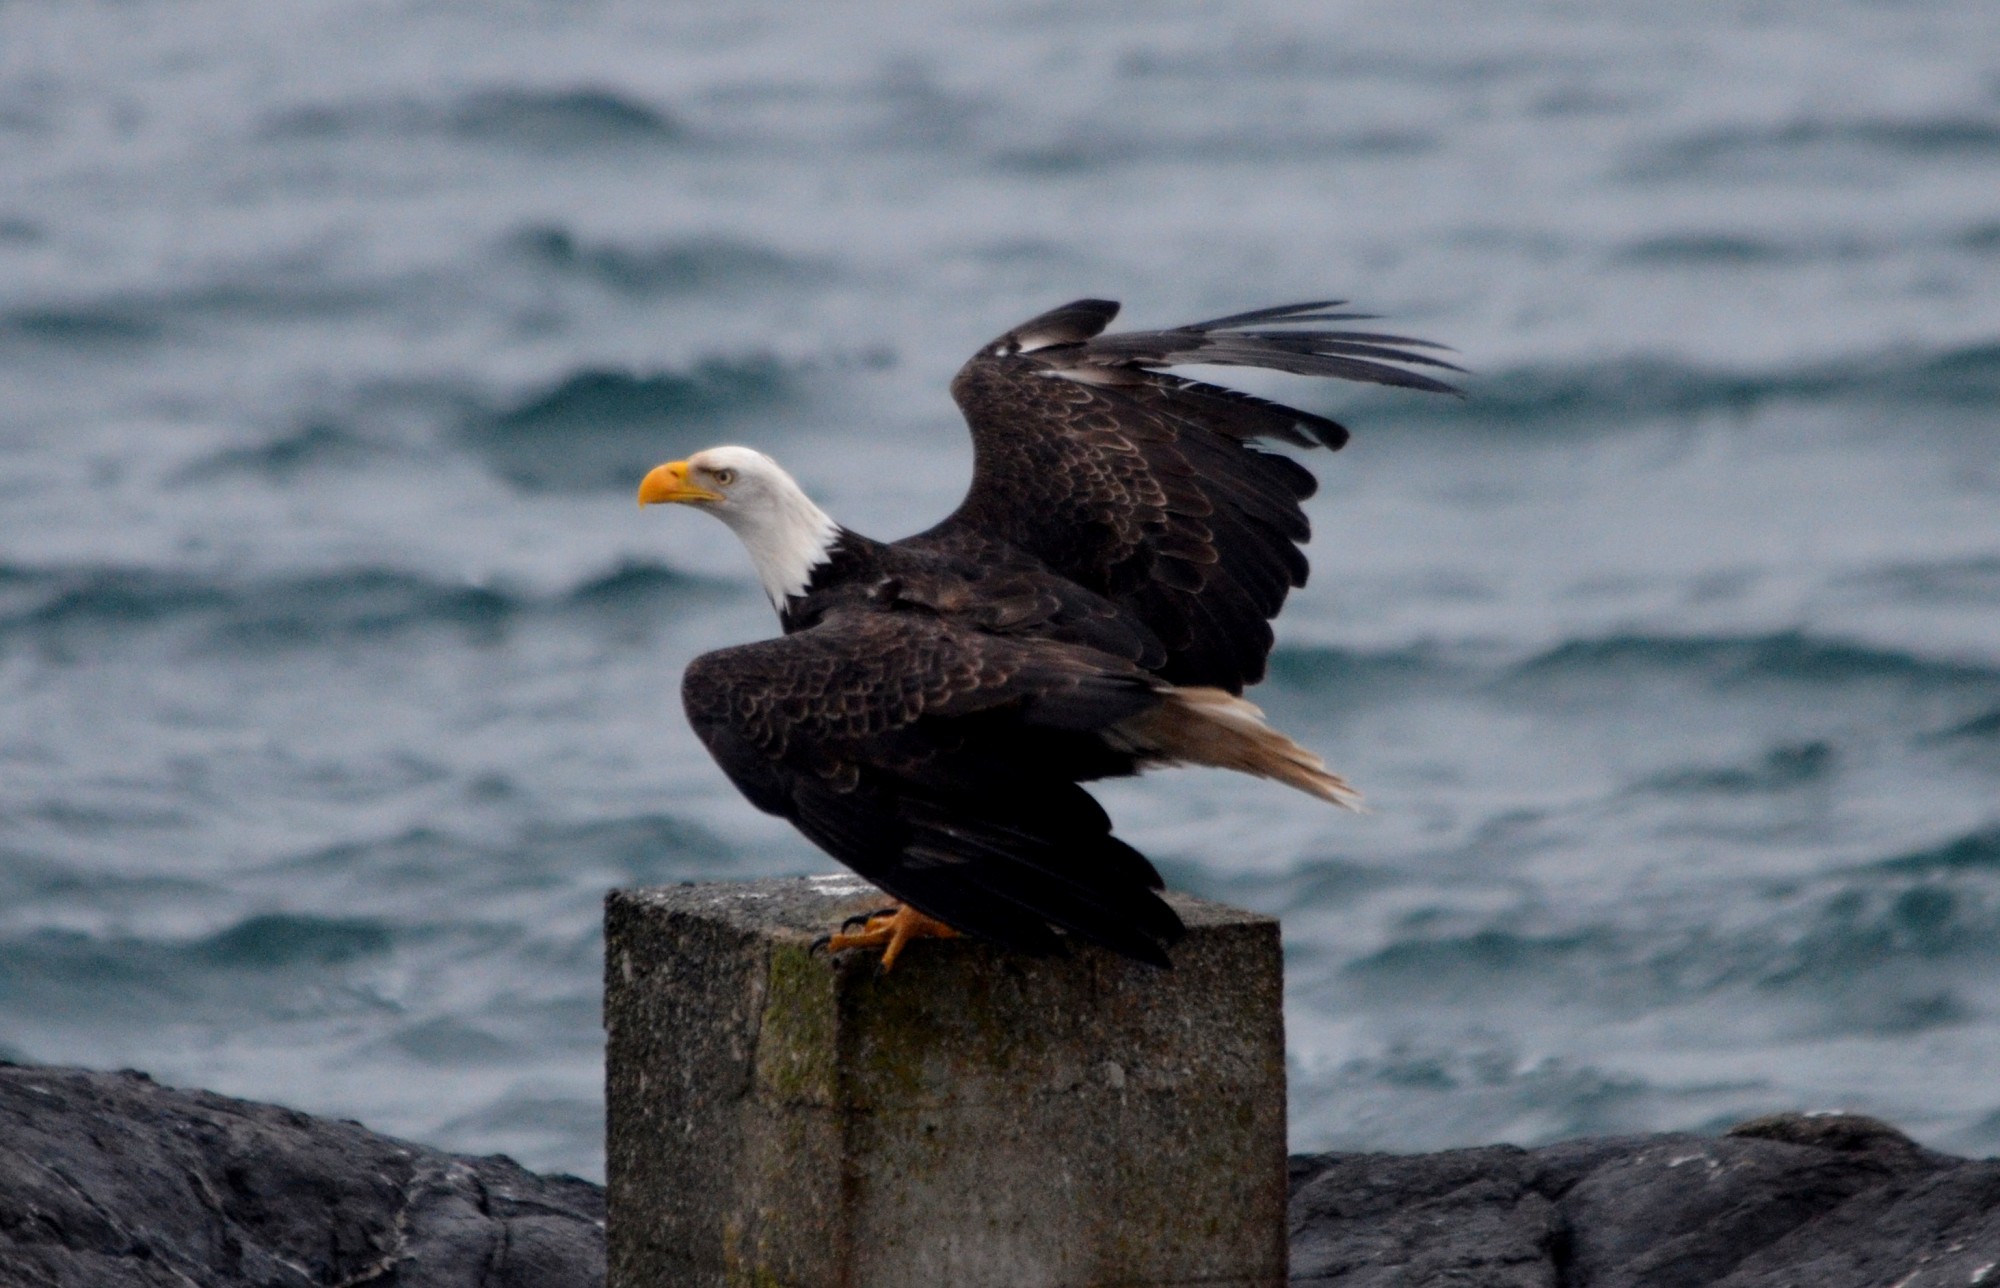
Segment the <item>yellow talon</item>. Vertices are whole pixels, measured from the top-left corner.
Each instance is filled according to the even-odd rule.
[[[832,935],[827,942],[828,951],[837,952],[852,948],[884,947],[881,965],[883,972],[891,969],[907,943],[914,938],[953,938],[961,936],[957,930],[906,905],[898,905],[895,911],[871,916],[857,933],[843,931]]]

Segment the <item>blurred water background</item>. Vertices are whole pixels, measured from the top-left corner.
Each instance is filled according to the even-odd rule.
[[[1418,1148],[1727,1122],[1785,1107],[1869,1110],[1953,1151],[2000,1149],[2000,17],[1990,0],[1899,3],[962,3],[11,0],[0,29],[0,1055],[112,1067],[348,1116],[424,1141],[600,1176],[599,898],[611,885],[827,871],[830,861],[738,798],[683,726],[677,676],[693,653],[775,629],[732,536],[707,518],[633,508],[644,467],[719,441],[770,449],[848,526],[884,538],[923,528],[957,502],[970,454],[945,383],[971,350],[1030,313],[1085,293],[1122,298],[1139,326],[1335,294],[1457,348],[1474,372],[1465,402],[1276,379],[1254,384],[1351,423],[1352,447],[1317,458],[1313,583],[1290,602],[1263,704],[1370,795],[1361,819],[1277,787],[1186,771],[1104,789],[1121,829],[1183,887],[1285,918],[1296,1147]]]

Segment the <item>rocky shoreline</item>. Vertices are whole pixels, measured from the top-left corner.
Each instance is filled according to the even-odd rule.
[[[1926,1151],[1888,1125],[1858,1116],[1785,1114],[1745,1123],[1721,1138],[1674,1134],[1578,1140],[1535,1149],[1498,1146],[1425,1155],[1327,1154],[1292,1159],[1291,1282],[1326,1288],[1929,1288],[2000,1283],[2000,1160],[1968,1160]],[[335,1284],[393,1288],[598,1288],[605,1275],[603,1190],[575,1177],[536,1175],[503,1158],[461,1158],[285,1108],[160,1086],[142,1074],[0,1064],[0,1283],[68,1288],[285,1288]]]
[[[574,1177],[536,1175],[503,1158],[462,1158],[378,1135],[358,1125],[204,1092],[171,1089],[134,1072],[104,1073],[54,1067],[0,1066],[0,1284],[61,1288],[298,1288],[351,1285],[373,1288],[599,1288],[604,1278],[604,1200],[601,1188]]]
[[[1461,1285],[1476,1288],[1928,1288],[2000,1282],[2000,1160],[1972,1161],[1925,1150],[1885,1123],[1854,1115],[1781,1114],[1744,1123],[1722,1137],[1669,1134],[1581,1139],[1528,1150],[1505,1145],[1412,1156],[1339,1154],[1294,1158],[1290,1215],[1292,1284],[1349,1288]]]

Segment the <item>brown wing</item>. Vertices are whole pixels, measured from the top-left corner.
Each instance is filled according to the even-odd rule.
[[[1181,922],[1156,893],[1161,879],[1146,858],[1111,835],[1110,820],[1077,780],[1133,770],[1130,754],[1108,748],[1098,731],[1158,704],[1157,682],[1131,663],[1076,646],[991,636],[912,611],[846,611],[787,636],[702,655],[686,671],[682,692],[690,723],[722,768],[756,806],[788,818],[822,849],[898,898],[959,929],[1028,952],[1055,947],[1051,924],[1139,959],[1165,965],[1164,947],[1179,937]]]
[[[1331,311],[1339,302],[1308,303],[1234,315],[1164,331],[1100,335],[1119,307],[1111,301],[1079,300],[1023,324],[983,349],[957,374],[951,389],[971,428],[975,451],[974,483],[957,512],[911,542],[972,549],[1004,542],[1134,613],[1167,646],[1168,660],[1158,673],[1174,683],[1212,685],[1235,692],[1263,677],[1272,636],[1268,622],[1308,573],[1302,547],[1311,530],[1299,503],[1317,488],[1312,475],[1292,460],[1249,446],[1257,438],[1338,449],[1349,433],[1333,420],[1228,389],[1165,374],[1159,369],[1184,364],[1250,366],[1444,393],[1455,389],[1408,366],[1458,369],[1417,349],[1438,347],[1405,337],[1316,326],[1365,316]]]

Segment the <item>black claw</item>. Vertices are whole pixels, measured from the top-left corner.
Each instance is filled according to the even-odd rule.
[[[875,917],[893,915],[899,910],[895,907],[891,906],[848,917],[841,924],[840,930],[844,932],[856,926],[864,926]]]
[[[829,949],[832,935],[827,933],[816,938],[809,944],[809,955],[816,955]]]

